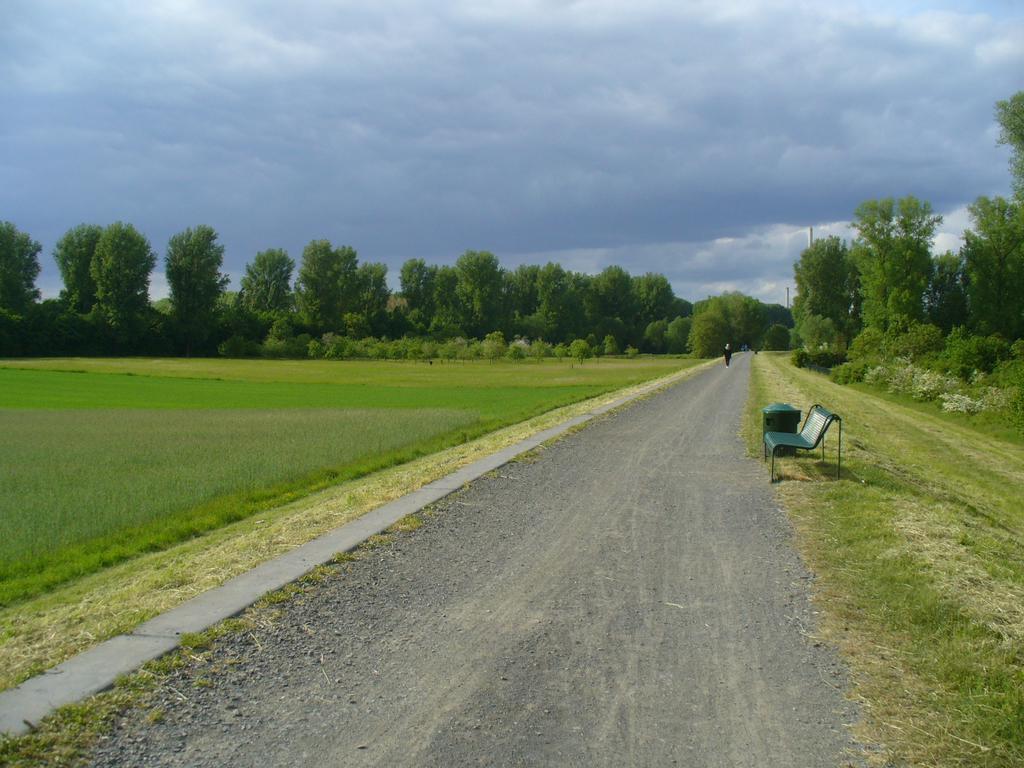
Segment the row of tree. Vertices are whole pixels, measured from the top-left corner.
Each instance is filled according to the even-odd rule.
[[[980,335],[998,334],[1011,341],[1024,335],[1024,202],[982,197],[969,207],[972,224],[958,253],[948,252],[933,257],[929,249],[941,217],[934,214],[929,204],[911,196],[896,200],[889,198],[865,202],[857,209],[853,225],[858,236],[850,245],[836,237],[819,240],[806,249],[794,267],[798,293],[793,308],[799,335],[811,347],[837,342],[845,346],[866,326],[886,332],[892,327],[905,327],[913,323],[930,323],[946,333],[961,325]]]
[[[857,235],[851,244],[834,237],[816,241],[804,251],[795,266],[797,293],[793,309],[798,332],[805,345],[814,348],[835,344],[845,346],[866,327],[885,333],[922,323],[934,325],[947,335],[956,327],[979,336],[997,335],[1010,342],[1024,336],[1024,91],[997,104],[996,115],[1002,127],[1002,141],[1011,146],[1014,199],[979,197],[969,208],[971,225],[958,252],[932,256],[931,247],[942,216],[936,215],[929,204],[912,196],[867,201],[857,208],[852,225]]]
[[[292,339],[322,337],[365,338],[482,339],[495,331],[507,338],[542,339],[554,345],[587,338],[594,348],[682,353],[695,346],[701,354],[715,354],[725,341],[757,345],[771,322],[792,323],[787,312],[736,293],[697,303],[697,320],[691,325],[692,304],[676,296],[666,277],[655,273],[634,276],[614,265],[593,276],[572,271],[553,263],[504,269],[491,252],[467,251],[452,265],[434,265],[412,258],[401,266],[399,293],[389,290],[385,264],[360,262],[354,248],[315,239],[304,248],[299,265],[282,249],[260,251],[246,267],[239,292],[227,292],[228,278],[222,271],[224,250],[214,229],[206,225],[184,230],[169,239],[164,262],[170,297],[152,304],[148,296],[149,280],[158,260],[147,238],[131,225],[120,222],[104,227],[84,223],[66,232],[52,252],[65,285],[59,299],[40,302],[36,286],[41,245],[9,222],[0,222],[0,354],[215,354],[218,349],[233,354],[296,354],[303,346]]]

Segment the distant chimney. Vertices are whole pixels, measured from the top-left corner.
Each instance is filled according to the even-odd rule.
[[[814,238],[813,227],[812,225],[810,228],[809,226],[809,247],[813,246],[814,242]]]

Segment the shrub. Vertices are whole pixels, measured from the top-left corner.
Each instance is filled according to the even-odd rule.
[[[838,336],[837,330],[832,319],[812,314],[806,316],[800,324],[799,332],[805,346],[810,350],[817,350],[829,348],[836,343]]]
[[[483,356],[491,360],[495,360],[505,355],[508,349],[506,343],[503,333],[500,331],[495,331],[486,335],[482,345]]]
[[[830,376],[831,380],[840,384],[847,384],[864,381],[867,371],[872,368],[871,364],[864,360],[855,362],[846,362],[831,369]]]
[[[850,361],[875,360],[880,359],[884,341],[884,334],[876,328],[868,327],[863,330],[851,343],[847,353]]]
[[[568,352],[570,356],[576,359],[581,363],[586,359],[593,356],[593,350],[591,346],[586,340],[580,339],[576,339],[569,345]]]
[[[665,336],[667,351],[671,354],[682,354],[689,351],[689,338],[692,322],[692,318],[678,316],[668,325]]]
[[[768,328],[764,337],[763,348],[767,350],[778,351],[785,350],[789,348],[790,335],[789,330],[786,326],[779,324],[774,324]]]
[[[455,337],[441,344],[438,349],[438,354],[441,359],[453,360],[462,358],[467,344],[466,339],[459,337]]]
[[[421,343],[421,354],[424,359],[431,359],[439,357],[439,347],[437,343],[429,339],[424,339]]]
[[[285,340],[268,336],[261,346],[260,351],[261,356],[268,358],[284,358],[288,357],[288,342]]]
[[[966,381],[972,377],[975,371],[990,373],[994,371],[998,363],[1009,358],[1011,353],[1011,347],[1002,337],[995,335],[984,337],[971,335],[961,326],[951,332],[947,340],[943,358],[946,366],[951,373]]]
[[[349,340],[342,336],[339,336],[332,333],[327,333],[320,339],[323,346],[323,357],[330,359],[344,359],[351,356]]]
[[[229,358],[237,358],[254,357],[259,354],[260,350],[259,344],[251,340],[239,335],[233,335],[218,346],[218,352],[221,356]]]
[[[1024,386],[1018,386],[1010,393],[1008,407],[1010,414],[1017,426],[1019,431],[1024,432]]]
[[[639,351],[635,346],[630,345],[626,348],[625,352],[628,358],[632,359],[638,357]]]
[[[912,361],[918,361],[941,353],[945,347],[945,340],[942,330],[934,325],[918,323],[913,323],[903,332],[887,336],[884,343],[884,350],[887,356],[907,358]]]
[[[955,390],[958,385],[957,380],[932,370],[924,369],[915,369],[912,376],[909,393],[914,399],[930,401],[934,400],[942,395]]]
[[[539,360],[543,358],[552,356],[553,352],[552,346],[548,343],[540,339],[536,339],[529,345],[529,354],[533,357]]]
[[[942,402],[942,410],[947,412],[962,413],[973,415],[983,410],[983,405],[981,401],[960,393],[941,394],[940,398]]]
[[[813,351],[809,351],[805,349],[798,349],[793,352],[792,361],[795,366],[805,368],[819,368],[830,369],[845,362],[846,358],[844,353],[827,349]]]

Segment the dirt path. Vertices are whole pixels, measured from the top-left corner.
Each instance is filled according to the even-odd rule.
[[[153,724],[142,713],[128,717],[94,757],[94,765],[245,766],[337,765],[378,766],[549,765],[556,766],[835,766],[845,764],[844,750],[853,747],[844,728],[856,715],[842,696],[843,672],[831,653],[806,636],[813,628],[808,575],[789,546],[790,528],[773,502],[764,467],[746,457],[737,433],[747,388],[749,357],[740,354],[729,369],[719,367],[611,416],[443,500],[420,530],[404,534],[284,606],[279,621],[265,630],[221,642],[214,666],[183,671],[160,695],[163,717]]]

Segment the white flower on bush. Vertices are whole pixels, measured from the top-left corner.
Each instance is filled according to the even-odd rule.
[[[913,365],[904,359],[897,359],[889,369],[887,376],[888,387],[891,392],[908,394],[913,391],[914,381],[916,370]]]
[[[944,394],[955,392],[958,388],[959,382],[954,378],[926,369],[915,369],[909,394],[915,399],[932,401]]]
[[[976,398],[961,390],[962,382],[955,377],[914,366],[907,359],[899,358],[892,362],[868,369],[864,377],[864,382],[877,386],[885,386],[890,392],[906,394],[918,400],[940,400],[942,409],[947,412],[974,414],[984,411],[995,411],[1009,408],[1012,397],[1012,390],[988,386],[979,390]],[[980,375],[978,382],[984,381],[985,377]]]
[[[983,405],[981,401],[960,393],[940,394],[940,399],[942,402],[942,410],[948,412],[971,414],[975,414],[983,410]]]
[[[888,383],[887,370],[884,366],[877,366],[868,369],[864,375],[864,381],[869,384],[876,385],[883,385]]]
[[[1001,410],[1009,408],[1012,398],[1012,390],[1008,389],[1002,389],[990,386],[985,388],[981,395],[980,401],[985,411]]]

